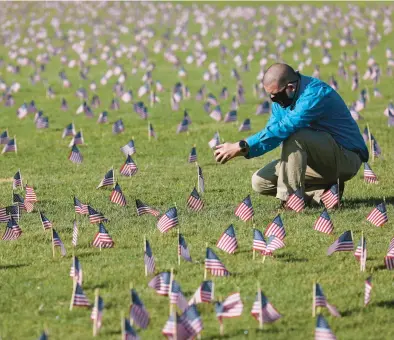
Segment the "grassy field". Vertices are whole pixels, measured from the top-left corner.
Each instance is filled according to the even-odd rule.
[[[203,279],[206,242],[212,247],[233,275],[228,278],[214,278],[216,298],[240,290],[244,305],[243,317],[224,322],[227,338],[312,339],[316,321],[311,317],[312,281],[320,282],[329,301],[337,307],[344,317],[335,319],[324,312],[332,329],[339,339],[393,339],[392,317],[394,304],[393,274],[382,267],[388,244],[394,234],[392,221],[378,229],[365,220],[366,215],[385,196],[388,203],[393,203],[393,134],[382,112],[392,97],[392,78],[385,76],[386,61],[385,50],[392,43],[393,35],[384,36],[371,53],[382,68],[383,76],[378,86],[384,97],[380,99],[373,98],[371,81],[361,82],[360,88],[368,87],[371,98],[362,114],[361,129],[367,123],[381,146],[384,158],[376,160],[371,166],[379,178],[379,185],[368,185],[363,182],[362,171],[346,185],[343,209],[331,213],[337,238],[343,231],[352,229],[357,244],[362,230],[368,241],[367,272],[361,273],[352,253],[336,253],[328,258],[325,251],[335,238],[314,231],[312,227],[321,209],[309,209],[299,214],[288,212],[282,214],[287,234],[285,247],[262,264],[261,257],[252,262],[252,226],[236,219],[233,209],[250,192],[255,212],[255,226],[261,230],[276,216],[277,200],[252,193],[250,178],[255,171],[280,155],[278,149],[253,160],[238,159],[223,166],[216,164],[207,143],[218,129],[224,141],[238,141],[250,133],[237,131],[244,118],[251,118],[253,134],[264,127],[268,117],[253,115],[260,99],[254,97],[252,89],[259,71],[260,53],[256,53],[249,72],[240,72],[246,91],[246,103],[238,109],[239,125],[216,123],[202,110],[202,103],[193,99],[204,81],[202,77],[207,66],[185,65],[188,78],[178,79],[175,69],[160,55],[149,51],[148,58],[157,65],[152,77],[164,85],[166,92],[158,95],[162,102],[149,110],[149,119],[158,135],[158,140],[147,141],[147,124],[133,112],[132,105],[120,102],[120,111],[109,110],[115,77],[97,90],[102,104],[92,121],[74,112],[80,104],[74,94],[79,85],[87,88],[92,80],[98,82],[109,67],[103,61],[91,68],[88,81],[79,79],[78,68],[65,70],[74,87],[64,90],[57,74],[63,67],[58,56],[52,58],[42,75],[56,92],[56,99],[47,99],[44,84],[31,85],[27,77],[34,72],[31,67],[22,67],[20,74],[12,74],[1,68],[1,78],[9,85],[14,81],[21,83],[21,90],[15,96],[15,107],[1,109],[0,131],[8,127],[11,136],[17,135],[18,153],[0,156],[0,207],[11,204],[11,178],[20,167],[24,180],[35,186],[39,201],[33,213],[24,214],[20,222],[24,234],[17,242],[0,242],[0,277],[2,297],[0,301],[0,335],[2,339],[34,339],[47,327],[51,339],[91,339],[90,311],[86,309],[69,310],[73,282],[69,276],[72,254],[73,195],[103,212],[110,220],[106,227],[116,244],[114,248],[101,251],[90,246],[98,227],[90,224],[86,217],[77,216],[80,233],[79,243],[75,251],[81,262],[84,273],[84,291],[92,303],[96,287],[106,303],[100,337],[107,339],[120,338],[120,312],[127,314],[129,305],[129,282],[133,284],[152,316],[149,328],[138,332],[142,339],[158,339],[168,315],[168,299],[159,296],[147,286],[149,279],[144,276],[143,235],[150,241],[158,270],[165,271],[172,268],[187,298],[191,297]],[[134,202],[137,198],[164,212],[176,202],[178,208],[181,231],[189,244],[194,262],[177,264],[177,230],[161,235],[152,216],[137,217]],[[284,318],[258,332],[258,323],[250,315],[257,283]],[[206,190],[203,196],[205,207],[199,214],[186,209],[186,200],[197,181],[196,166],[186,162],[193,143],[197,145],[198,159],[204,173]],[[80,148],[85,161],[79,167],[67,160],[69,138],[61,139],[63,128],[72,121],[84,134],[86,145]],[[234,65],[230,56],[227,64],[220,63],[218,48],[208,49],[208,61],[217,61],[222,77],[220,83],[206,82],[208,90],[218,97],[223,85],[233,94],[237,86],[229,74]],[[104,174],[113,165],[117,171],[117,178],[129,204],[124,209],[109,201],[110,189],[95,189]],[[22,121],[16,118],[15,111],[23,102],[33,100],[49,119],[49,130],[35,130],[32,114]],[[125,158],[119,150],[133,135],[138,153],[133,157],[139,168],[138,174],[131,178],[119,177],[118,171]],[[42,230],[38,208],[50,219],[66,246],[68,256],[52,258],[50,234]],[[336,39],[342,23],[329,22],[328,27],[333,37],[332,64],[320,68],[323,81],[337,74],[337,63],[343,50]],[[215,248],[216,240],[231,222],[235,227],[240,248],[234,256]],[[218,339],[219,329],[212,305],[198,305],[204,324],[203,339]],[[170,90],[179,79],[190,87],[192,98],[182,102],[179,112],[170,111]],[[345,48],[349,57],[358,48],[361,57],[356,63],[362,76],[367,65],[366,32],[355,28],[354,35],[358,40],[357,45]],[[124,56],[117,61],[129,73],[124,88],[137,93],[144,70],[131,75],[132,61]],[[19,10],[8,8],[1,16],[21,18],[21,7],[30,6],[30,12],[48,13],[43,25],[51,32],[50,21],[55,12],[41,4],[36,7],[21,4]],[[351,83],[337,77],[341,94],[348,103],[357,99],[360,91],[350,92]],[[189,134],[174,134],[186,107],[193,121]],[[363,308],[364,279],[372,274],[374,287],[370,306]],[[246,57],[253,40],[252,34],[242,29],[240,39],[244,44],[236,52]],[[293,47],[284,52],[283,60],[297,67],[292,58],[293,52],[300,49],[303,38],[297,36]],[[313,62],[301,72],[310,76],[314,64],[321,64],[321,49],[311,47]],[[125,133],[113,136],[110,123],[123,118]],[[96,125],[98,113],[108,109],[110,124]],[[31,17],[26,14],[21,22],[21,35],[26,34]],[[60,101],[63,96],[71,106],[68,112],[60,111]],[[9,59],[7,47],[2,46],[0,50],[6,64],[16,62]],[[207,45],[214,32],[220,33],[224,30],[219,24],[203,40]],[[121,36],[120,41],[129,44],[135,41],[131,34]],[[121,17],[136,16],[130,4]],[[191,15],[189,35],[199,28]],[[230,108],[231,98],[220,103],[224,113]],[[98,16],[106,19],[107,8],[98,9]],[[275,26],[282,21],[273,14],[269,20]],[[389,220],[394,216],[392,204],[387,205]],[[63,31],[73,27],[73,22],[64,21]],[[64,54],[77,58],[69,45]],[[272,35],[265,37],[273,49],[274,29]],[[317,24],[307,36],[317,37]],[[183,61],[189,52],[176,51]],[[164,26],[156,23],[157,33],[164,32]],[[75,14],[69,11],[62,15],[63,20]],[[99,40],[104,43],[109,36],[103,33]],[[44,51],[33,48],[32,57]],[[82,24],[87,33],[92,31],[88,24]],[[147,44],[150,51],[156,38]],[[370,8],[384,6],[371,3]],[[138,51],[137,61],[143,57]],[[251,21],[245,27],[252,29]],[[230,47],[231,39],[224,43]]]

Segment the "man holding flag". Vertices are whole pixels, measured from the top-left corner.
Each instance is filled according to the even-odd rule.
[[[256,134],[236,143],[225,143],[215,147],[215,153],[216,161],[223,164],[237,156],[243,156],[249,159],[263,155],[282,144],[281,158],[270,163],[256,172],[252,177],[252,188],[260,194],[276,196],[284,205],[290,195],[298,189],[302,191],[305,200],[313,200],[318,203],[323,192],[339,180],[341,193],[344,188],[344,183],[356,175],[362,163],[368,161],[368,150],[358,128],[345,103],[336,91],[327,84],[318,79],[302,75],[286,64],[277,63],[268,68],[263,79],[263,85],[272,102],[272,114],[265,128]]]

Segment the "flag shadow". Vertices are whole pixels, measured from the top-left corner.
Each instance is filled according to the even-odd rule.
[[[29,264],[11,264],[9,265],[0,265],[0,270],[13,269],[29,266],[31,265]]]
[[[300,262],[308,262],[310,261],[306,258],[300,258],[296,257],[292,254],[288,253],[284,253],[282,254],[276,254],[275,257],[276,259],[281,260],[281,262],[293,263]]]
[[[359,209],[361,205],[362,206],[370,206],[372,207],[382,202],[383,198],[383,196],[379,197],[361,198],[345,198],[343,202],[343,207],[346,209]],[[388,196],[390,197],[385,197],[386,204],[394,204],[394,197],[392,196]]]
[[[394,300],[390,300],[392,301],[382,301],[373,303],[372,305],[384,308],[389,308],[393,309],[394,307]]]

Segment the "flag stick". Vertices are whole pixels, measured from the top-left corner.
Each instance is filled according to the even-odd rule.
[[[53,258],[55,258],[55,250],[54,241],[53,232],[53,228],[51,228],[51,232],[52,230],[51,234],[52,244],[52,248]]]
[[[99,290],[97,287],[95,290],[95,297],[94,308],[96,308],[96,313],[95,317],[93,321],[93,336],[95,336],[97,335],[98,327],[98,312],[99,314],[98,308],[99,294]]]
[[[371,142],[371,150],[372,162],[373,164],[375,156],[374,153],[374,145],[372,141]]]
[[[253,260],[255,260],[256,254],[254,247],[252,245],[253,251],[252,249],[253,253]],[[255,225],[255,224],[253,224],[253,231],[254,233]]]
[[[144,234],[144,254],[146,254],[146,237]],[[145,276],[148,276],[148,269],[146,264],[146,262],[144,266],[145,268]]]
[[[199,193],[201,193],[200,188],[200,179],[199,172],[198,167],[199,169],[198,162],[196,162],[197,174],[198,174],[197,178],[198,177],[197,189]]]
[[[205,262],[204,269],[204,280],[208,279],[207,278],[207,271],[206,264]],[[208,248],[208,243],[206,243],[206,248]]]
[[[130,325],[133,325],[134,321],[131,315],[131,313],[130,313],[130,317],[129,322],[130,320]],[[133,288],[133,284],[131,281],[129,285],[130,292],[131,292]],[[132,299],[131,298],[130,307],[130,312],[131,310],[133,303]]]
[[[313,295],[312,310],[312,317],[315,317],[316,315],[315,302],[316,304],[316,284],[317,283],[313,282]]]
[[[340,203],[341,199],[340,192],[340,187],[339,176],[337,180],[338,192],[338,210],[340,207]]]
[[[170,316],[173,315],[175,309],[173,304],[171,302],[171,296],[172,288],[174,277],[173,268],[171,268],[170,280],[169,295],[169,312]]]
[[[262,302],[262,294],[261,292],[260,283],[257,283],[258,294],[259,304],[259,329],[262,330],[263,328],[263,319]]]
[[[180,229],[178,225],[178,247],[177,251],[178,259],[178,266],[180,266],[181,259],[180,252]]]
[[[17,148],[16,137],[14,134],[14,140],[15,150],[16,155],[17,153]]]
[[[75,278],[73,281],[73,290],[71,299],[70,304],[69,310],[72,311],[73,307],[74,297],[75,297],[76,283],[77,285]]]
[[[363,232],[362,230],[361,241],[361,248],[360,265],[360,270],[361,272],[365,271],[364,260],[364,237]]]

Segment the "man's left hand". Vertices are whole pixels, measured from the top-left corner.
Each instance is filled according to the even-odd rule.
[[[236,157],[241,155],[241,149],[238,142],[236,143],[227,143],[221,144],[215,147],[215,151],[214,154],[216,161],[222,164],[224,164],[228,161]]]

